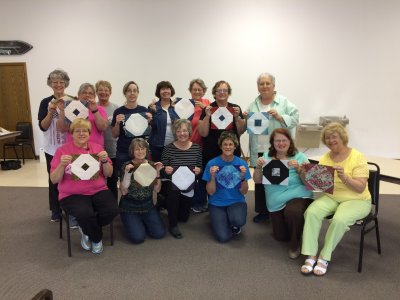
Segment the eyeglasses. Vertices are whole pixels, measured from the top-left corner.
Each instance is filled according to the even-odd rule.
[[[285,139],[281,139],[283,140],[274,140],[274,143],[278,144],[281,143],[285,143],[283,144],[289,143],[289,140]]]
[[[183,129],[185,130],[177,130],[176,132],[177,134],[184,133],[189,133],[189,130]]]
[[[58,84],[63,85],[65,85],[65,81],[52,81],[51,83],[54,85]]]
[[[220,94],[224,93],[228,93],[228,89],[218,89],[217,88],[216,93],[220,93]]]
[[[75,133],[80,133],[78,134],[83,133],[89,133],[89,130],[87,129],[76,129],[72,132]]]

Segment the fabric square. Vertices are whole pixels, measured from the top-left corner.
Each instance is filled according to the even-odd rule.
[[[239,187],[241,183],[241,177],[240,166],[232,165],[228,165],[224,166],[219,166],[219,169],[215,176],[217,185],[217,188],[223,188],[228,189],[239,188]]]
[[[247,132],[250,133],[260,135],[268,135],[269,133],[269,114],[266,112],[250,112],[248,113],[247,126]]]
[[[149,186],[155,181],[157,176],[157,172],[153,164],[145,163],[143,163],[139,165],[134,167],[133,172],[133,177],[134,179],[140,186],[145,187]]]
[[[175,190],[179,190],[183,192],[188,192],[194,189],[195,179],[195,175],[191,168],[187,166],[181,166],[173,170],[171,181],[172,183],[172,188]]]
[[[179,117],[179,118],[184,119],[190,120],[193,118],[195,107],[194,101],[192,100],[181,98],[177,98],[175,102],[174,107],[175,111]]]
[[[74,180],[94,180],[98,179],[100,168],[100,164],[98,158],[96,154],[78,154],[76,155],[72,155],[71,170],[72,176]]]
[[[64,103],[65,109],[64,107],[65,116],[69,122],[73,122],[76,118],[80,118],[87,119],[89,114],[88,108],[82,103],[78,100],[73,100],[71,101],[65,101]]]
[[[133,137],[142,136],[149,132],[149,126],[147,118],[145,113],[133,113],[135,114],[131,114],[125,115],[125,119],[123,129],[125,130],[125,134],[129,137]]]
[[[263,178],[262,183],[265,184],[289,185],[289,173],[288,160],[266,160],[263,166]]]
[[[306,187],[311,190],[318,191],[322,191],[333,195],[334,189],[334,168],[330,166],[321,165],[317,164],[306,164],[304,166],[306,171],[305,176]]]
[[[211,129],[213,129],[228,130],[233,128],[233,115],[234,111],[232,107],[212,107],[211,110],[212,113],[211,118]]]

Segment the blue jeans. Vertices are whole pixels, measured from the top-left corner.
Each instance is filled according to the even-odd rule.
[[[226,206],[216,206],[209,203],[209,212],[211,220],[212,228],[216,237],[218,241],[222,243],[227,242],[232,239],[232,227],[240,227],[244,226],[246,222],[247,212],[247,206],[246,202],[239,202]]]
[[[143,214],[135,213],[129,213],[121,212],[120,216],[128,236],[131,241],[136,244],[142,243],[145,239],[147,234],[151,237],[157,239],[163,238],[166,233],[166,228],[164,223],[158,211],[153,207],[148,212]]]

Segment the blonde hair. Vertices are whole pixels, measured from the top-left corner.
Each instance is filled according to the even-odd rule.
[[[100,87],[101,86],[105,87],[109,89],[110,93],[112,92],[112,87],[110,82],[104,80],[100,80],[95,84],[96,94],[97,92]]]
[[[325,138],[326,134],[330,135],[334,133],[338,133],[339,136],[345,146],[347,146],[349,138],[346,130],[342,124],[336,122],[332,122],[328,124],[323,128],[323,129],[321,137],[321,140],[324,145],[326,145]]]
[[[85,128],[89,130],[89,134],[91,131],[91,124],[89,120],[84,119],[80,118],[77,118],[71,123],[70,128],[70,133],[73,134],[74,130],[78,128]]]

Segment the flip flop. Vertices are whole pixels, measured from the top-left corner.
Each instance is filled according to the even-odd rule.
[[[317,263],[313,270],[314,275],[319,276],[324,276],[326,274],[327,270],[327,269],[329,262],[321,258],[318,258]],[[319,271],[321,273],[316,273],[315,271]],[[317,265],[319,264],[323,266],[323,267]]]
[[[316,263],[317,262],[313,259],[309,258],[307,259],[306,259],[304,264],[302,266],[300,271],[302,272],[300,273],[306,276],[309,275],[313,273],[314,267]],[[303,269],[306,269],[306,271],[303,271]]]

